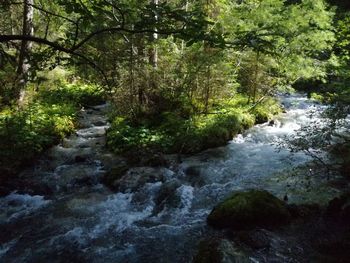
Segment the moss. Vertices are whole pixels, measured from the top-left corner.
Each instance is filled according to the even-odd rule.
[[[207,219],[208,224],[212,226],[221,228],[246,229],[253,228],[256,226],[273,226],[288,222],[290,217],[290,215],[285,205],[285,203],[266,191],[258,190],[253,190],[246,192],[237,192],[214,208]]]

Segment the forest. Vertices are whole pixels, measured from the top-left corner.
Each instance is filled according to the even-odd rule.
[[[0,232],[0,262],[261,262],[348,262],[350,253],[350,3],[345,0],[19,0],[0,0]]]

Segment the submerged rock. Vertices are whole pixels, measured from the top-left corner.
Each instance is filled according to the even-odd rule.
[[[337,236],[330,235],[314,242],[314,247],[318,252],[312,262],[321,262],[334,263],[349,262],[350,256],[350,229],[346,229],[341,236]]]
[[[116,187],[117,181],[121,179],[126,173],[129,168],[128,166],[123,163],[118,164],[120,165],[116,165],[108,169],[110,170],[104,175],[103,179],[103,183],[107,186],[113,189]]]
[[[248,231],[240,231],[235,235],[238,240],[239,243],[242,243],[249,247],[253,249],[262,249],[269,248],[271,244],[270,239],[267,233],[263,230],[257,229],[258,230]]]
[[[321,214],[321,209],[320,205],[316,204],[301,204],[297,205],[295,204],[291,204],[287,207],[293,219],[306,219],[314,217],[316,217]]]
[[[231,228],[236,230],[245,229],[250,229],[259,226],[265,227],[266,226],[274,226],[283,224],[288,222],[290,218],[290,214],[284,202],[279,199],[268,192],[263,190],[251,190],[246,192],[239,192],[234,194],[215,207],[209,215],[207,219],[208,224],[214,227],[223,228]]]
[[[115,179],[111,185],[112,189],[123,192],[134,191],[142,187],[147,183],[163,182],[165,181],[165,177],[171,175],[173,172],[168,169],[164,168],[142,167],[136,167],[129,169],[123,176],[120,172],[115,175],[121,175],[119,179],[115,177]]]
[[[327,216],[330,217],[334,218],[339,219],[346,224],[350,226],[350,193],[346,193],[338,197],[337,197],[331,200],[328,205],[326,213]]]
[[[156,153],[158,154],[152,154],[141,163],[146,166],[157,167],[165,167],[169,164],[168,163],[164,155],[160,153]]]
[[[163,184],[155,199],[155,203],[156,205],[153,212],[155,214],[157,214],[164,209],[165,206],[176,207],[180,204],[181,200],[180,196],[175,193],[177,193],[176,191],[181,185],[180,181],[173,179]]]
[[[230,241],[226,239],[211,238],[207,240],[201,241],[199,244],[198,252],[193,259],[193,263],[246,263],[253,262],[249,258],[245,253],[241,251]]]
[[[201,166],[197,165],[192,165],[194,166],[190,166],[185,169],[185,173],[188,180],[191,184],[192,186],[199,187],[205,185],[205,180],[202,175],[203,171],[201,170],[203,169]]]

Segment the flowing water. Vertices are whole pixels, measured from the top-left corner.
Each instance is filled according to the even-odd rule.
[[[0,262],[190,262],[197,249],[199,241],[219,232],[209,228],[206,224],[206,217],[217,203],[234,191],[254,188],[267,189],[280,198],[287,196],[290,202],[300,203],[312,201],[323,203],[335,196],[339,190],[333,187],[319,174],[313,174],[315,170],[303,167],[312,160],[304,153],[292,154],[284,149],[277,151],[273,143],[309,122],[308,112],[321,109],[322,107],[300,95],[291,95],[280,98],[287,111],[271,123],[261,124],[234,138],[228,145],[183,158],[181,163],[175,163],[167,168],[137,167],[131,168],[124,177],[121,184],[122,192],[114,193],[100,183],[108,164],[122,162],[121,158],[115,157],[104,150],[105,132],[108,127],[105,115],[105,105],[81,111],[81,129],[48,152],[35,167],[23,172],[23,180],[41,181],[39,189],[44,195],[38,195],[25,188],[0,198]],[[269,252],[253,251],[246,257],[251,261],[231,261],[234,262],[309,262],[302,259],[308,251],[302,248],[293,233],[275,234],[271,232],[273,243],[272,248]]]

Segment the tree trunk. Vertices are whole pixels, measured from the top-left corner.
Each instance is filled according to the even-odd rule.
[[[211,71],[210,65],[207,66],[207,71],[206,73],[207,77],[205,91],[205,114],[207,114],[209,109],[210,90]]]
[[[183,53],[184,52],[185,42],[186,41],[182,40],[181,45],[181,53]],[[189,4],[188,0],[186,0],[185,7],[185,11],[187,12],[189,8]],[[183,28],[186,29],[186,28],[187,27]]]
[[[254,105],[256,103],[256,99],[258,86],[259,85],[258,82],[259,66],[259,60],[260,54],[258,49],[256,54],[255,69],[254,75],[253,92],[253,101]]]
[[[158,60],[158,51],[156,45],[153,43],[152,42],[154,42],[158,39],[158,35],[157,33],[153,33],[151,36],[151,42],[153,44],[152,48],[150,50],[150,64],[151,64],[153,68],[157,68]],[[153,3],[156,7],[159,3],[159,0],[152,0],[152,5]],[[158,17],[159,16],[155,15],[155,19],[157,22]],[[157,29],[155,26],[154,30],[156,31]]]
[[[21,45],[18,64],[17,71],[17,82],[16,89],[17,89],[16,93],[19,105],[22,105],[25,95],[25,90],[30,68],[29,59],[32,47],[32,42],[23,40]],[[34,10],[33,8],[34,0],[23,0],[23,21],[22,34],[26,36],[33,36],[34,32],[33,21]]]

